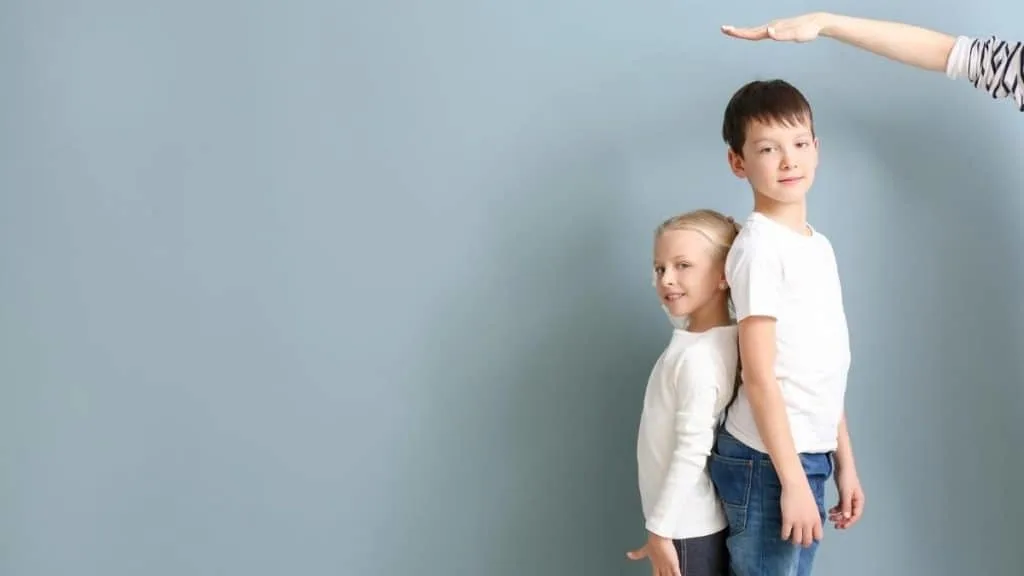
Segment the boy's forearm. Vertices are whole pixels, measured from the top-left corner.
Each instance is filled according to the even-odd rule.
[[[823,13],[818,15],[820,19],[821,29],[820,35],[863,49],[899,62],[928,70],[941,72],[945,70],[948,58],[956,40],[953,36],[917,26],[895,22],[860,18],[836,14]]]
[[[806,480],[806,476],[794,443],[784,401],[778,382],[772,378],[761,376],[745,383],[755,422],[762,440],[783,486]]]
[[[838,428],[836,456],[836,464],[837,470],[851,471],[856,469],[852,445],[848,429],[846,416],[844,411]]]

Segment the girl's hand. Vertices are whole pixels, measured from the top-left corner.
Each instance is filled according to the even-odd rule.
[[[865,503],[865,496],[855,469],[846,470],[838,469],[836,475],[836,484],[840,499],[838,505],[829,510],[829,518],[834,524],[836,529],[846,529],[853,526],[862,516]]]
[[[628,552],[627,557],[632,560],[641,560],[648,557],[652,565],[652,576],[684,576],[681,571],[677,554],[672,540],[650,533],[646,544],[639,549]]]
[[[750,28],[738,28],[727,25],[722,27],[722,32],[727,35],[736,38],[754,41],[769,39],[779,41],[802,42],[808,42],[817,38],[824,25],[824,15],[820,13],[811,13],[789,18],[775,20],[767,24]]]

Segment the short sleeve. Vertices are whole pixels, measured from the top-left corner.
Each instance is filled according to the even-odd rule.
[[[743,242],[735,244],[729,253],[726,263],[726,276],[738,322],[749,316],[764,316],[777,318],[780,306],[783,281],[783,266],[777,250],[770,244],[753,242],[750,237],[745,237]]]

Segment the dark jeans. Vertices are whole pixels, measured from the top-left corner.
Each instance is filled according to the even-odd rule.
[[[781,539],[781,483],[767,454],[751,449],[721,428],[709,461],[710,475],[724,506],[729,525],[728,545],[732,576],[810,576],[818,545],[817,541],[807,548]],[[825,502],[825,484],[833,472],[833,458],[831,453],[799,454],[817,504],[823,527],[826,521]]]
[[[679,557],[679,566],[684,576],[728,576],[729,560],[726,540],[729,530],[724,530],[707,536],[673,540]]]

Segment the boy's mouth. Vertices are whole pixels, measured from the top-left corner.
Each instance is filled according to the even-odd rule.
[[[801,176],[795,176],[793,177],[784,178],[778,180],[779,183],[784,184],[790,184],[798,182],[804,178]]]

